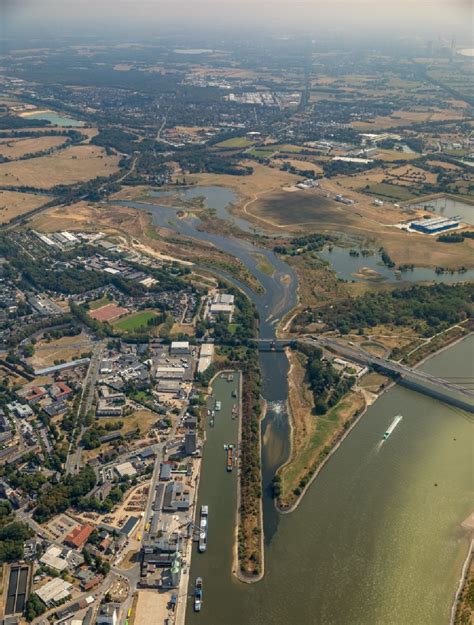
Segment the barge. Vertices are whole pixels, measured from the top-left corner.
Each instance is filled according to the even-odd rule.
[[[229,446],[227,450],[227,460],[226,469],[229,473],[233,470],[234,460],[234,451],[233,446]]]
[[[206,551],[207,547],[208,523],[208,505],[202,505],[200,511],[200,524],[199,541],[198,550],[202,553]]]

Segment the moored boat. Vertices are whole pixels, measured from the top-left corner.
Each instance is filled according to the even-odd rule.
[[[205,552],[207,548],[208,523],[208,505],[202,505],[200,511],[200,524],[199,543],[198,548],[201,553]]]
[[[229,446],[227,452],[227,463],[226,468],[229,473],[233,470],[234,458],[234,453],[233,446]]]
[[[194,610],[197,612],[201,611],[202,606],[203,590],[203,581],[201,577],[197,577],[195,584],[194,603]]]

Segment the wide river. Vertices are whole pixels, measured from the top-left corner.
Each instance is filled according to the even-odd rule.
[[[216,476],[225,472],[217,431],[209,435],[209,449],[205,448],[199,503],[210,503],[209,544],[207,553],[193,555],[191,577],[204,576],[204,603],[201,615],[188,610],[186,625],[201,622],[211,625],[447,625],[451,604],[469,541],[459,524],[471,513],[473,478],[472,415],[401,387],[393,387],[373,405],[318,477],[295,512],[285,516],[277,514],[267,491],[275,470],[288,455],[287,381],[287,362],[283,354],[267,353],[260,356],[264,381],[262,392],[269,404],[262,426],[265,546],[265,576],[261,582],[248,586],[239,582],[230,574],[235,508],[235,484],[231,479],[224,482]],[[139,203],[133,205],[151,212],[155,224],[214,243],[218,247],[238,257],[261,281],[266,290],[261,296],[247,290],[261,314],[261,336],[268,338],[274,335],[274,322],[296,303],[296,277],[288,266],[267,250],[259,249],[240,239],[202,232],[197,229],[198,219],[172,219],[172,208]],[[473,377],[473,337],[469,338],[425,363],[423,369],[444,377]],[[382,434],[397,413],[404,417],[391,437],[382,444]],[[276,270],[272,277],[259,270],[256,254],[263,254]],[[226,506],[212,504],[218,492],[222,489]]]

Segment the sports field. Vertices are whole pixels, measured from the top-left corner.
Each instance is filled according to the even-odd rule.
[[[254,144],[255,141],[245,137],[235,137],[223,141],[217,144],[216,143],[216,147],[226,147],[233,148],[248,147]]]
[[[146,327],[148,321],[156,316],[156,313],[153,311],[143,311],[141,312],[133,313],[122,318],[118,321],[113,324],[116,329],[121,330],[125,332],[136,330],[142,327]]]
[[[125,308],[121,307],[114,303],[110,303],[97,308],[92,310],[89,314],[90,317],[96,320],[101,321],[110,321],[116,319],[122,315],[126,314],[129,311]]]

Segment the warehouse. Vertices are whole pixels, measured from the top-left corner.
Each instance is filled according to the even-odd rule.
[[[72,584],[69,583],[58,577],[53,579],[37,590],[36,591],[37,596],[48,606],[58,603],[68,598],[71,593]]]
[[[189,341],[174,341],[171,343],[170,354],[173,355],[188,355],[190,352],[190,348]]]
[[[410,223],[410,229],[426,234],[437,234],[449,230],[458,228],[460,222],[458,218],[433,217],[434,218],[422,219],[416,220]]]

